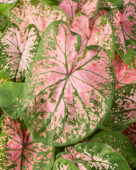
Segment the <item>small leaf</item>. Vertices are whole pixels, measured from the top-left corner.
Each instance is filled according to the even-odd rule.
[[[104,122],[105,125],[108,126],[112,126],[112,128],[119,127],[126,125],[127,125],[132,122],[135,122],[136,120],[136,84],[131,84],[118,88],[120,89],[116,90],[115,95],[113,99],[113,102],[110,115],[108,117]]]
[[[59,158],[61,159],[57,159],[54,164],[53,169],[54,170],[78,170],[78,169],[75,164],[68,160],[63,158]]]
[[[103,131],[98,133],[92,138],[91,138],[90,142],[95,142],[102,143],[106,144],[110,146],[115,150],[124,156],[130,165],[131,166],[136,167],[136,148],[134,146],[127,137],[125,137],[122,133],[109,131]]]
[[[24,87],[24,83],[16,83],[10,82],[6,82],[0,86],[0,106],[6,114],[10,117],[14,119],[18,118],[21,111],[22,105],[23,91]]]
[[[50,170],[52,166],[54,157],[54,151],[53,147],[44,145],[45,144],[39,143],[33,143],[31,134],[29,132],[27,128],[23,133],[20,126],[20,122],[9,118],[8,119],[7,115],[3,121],[2,129],[3,128],[2,134],[0,136],[0,169],[16,169],[14,170],[22,169],[26,169],[31,170],[29,169],[38,170],[36,169],[43,170]]]
[[[56,21],[49,25],[49,26],[46,30],[38,50],[36,58],[32,65],[30,73],[27,78],[25,88],[23,105],[24,113],[23,117],[28,127],[31,131],[35,141],[40,141],[44,143],[51,143],[56,146],[60,146],[77,142],[83,139],[93,133],[99,125],[99,124],[109,112],[111,106],[112,98],[114,91],[114,79],[111,59],[108,53],[102,48],[97,46],[97,48],[93,47],[93,50],[81,49],[81,37],[77,34],[71,32],[66,24],[61,21]]]
[[[40,38],[37,30],[35,26],[30,24],[26,31],[26,33],[22,36],[18,27],[14,24],[10,24],[6,31],[5,32],[0,42],[0,68],[2,72],[4,72],[9,75],[10,79],[16,81],[24,81],[26,75],[29,69],[29,66],[35,56],[35,54],[39,45]]]

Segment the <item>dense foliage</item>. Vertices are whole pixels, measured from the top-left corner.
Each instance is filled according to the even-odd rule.
[[[136,168],[136,80],[136,0],[27,0],[18,0],[16,1],[0,0],[0,117],[0,170],[41,170],[88,170],[92,169],[101,170],[128,170]]]

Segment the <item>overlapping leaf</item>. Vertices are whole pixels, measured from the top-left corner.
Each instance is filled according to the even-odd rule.
[[[33,137],[36,141],[49,142],[53,141],[53,145],[63,145],[73,143],[85,138],[85,137],[89,135],[97,128],[99,124],[107,114],[111,106],[112,97],[114,90],[114,82],[112,66],[110,57],[108,53],[100,47],[92,46],[89,50],[85,49],[80,51],[81,39],[78,34],[73,34],[65,23],[61,21],[56,21],[49,26],[46,30],[38,51],[37,55],[33,63],[31,71],[27,79],[25,89],[25,96],[23,104],[25,111],[24,118],[27,125],[31,130]]]
[[[130,168],[127,162],[123,156],[120,156],[122,155],[118,153],[109,146],[105,144],[99,143],[81,143],[77,145],[75,145],[71,150],[70,148],[71,154],[70,152],[69,155],[62,154],[62,157],[71,161],[74,163],[75,163],[79,170],[96,169],[105,169],[109,170],[114,169],[119,169],[130,170]],[[59,165],[63,165],[63,161],[61,162],[60,158],[59,160],[58,158]],[[72,158],[74,159],[69,159],[69,158],[70,153]]]
[[[16,83],[10,82],[7,82],[3,83],[0,87],[0,108],[2,108],[5,113],[10,117],[14,119],[16,119],[19,115],[21,111],[22,106],[22,102],[23,94],[24,83]]]
[[[136,167],[136,149],[132,143],[131,143],[129,139],[119,132],[105,131],[103,131],[97,134],[92,138],[91,138],[90,142],[97,142],[106,144],[110,146],[125,157],[128,162],[131,166]]]
[[[17,24],[23,34],[25,30],[29,24],[34,24],[37,28],[39,31],[44,32],[48,25],[52,22],[58,20],[62,20],[68,23],[68,19],[65,13],[59,8],[54,6],[53,7],[46,5],[48,4],[39,3],[35,5],[32,5],[29,1],[25,0],[23,0],[23,3],[18,5],[19,6],[14,7],[12,11],[11,10],[10,18],[13,23]],[[42,34],[43,33],[39,34],[42,35]]]
[[[35,56],[37,49],[37,48],[39,45],[40,38],[37,30],[35,26],[33,25],[29,25],[28,29],[26,31],[25,35],[21,35],[19,28],[14,24],[10,24],[10,25],[5,32],[1,40],[0,41],[0,69],[3,73],[4,72],[9,75],[10,79],[14,80],[15,81],[20,81],[24,80],[27,73],[29,69],[29,66]]]
[[[132,122],[136,121],[136,84],[131,84],[118,88],[120,89],[116,90],[112,105],[111,112],[109,116],[105,121],[105,125],[108,125],[112,127],[119,127],[123,125],[126,125]]]
[[[113,11],[111,18],[114,29],[115,36],[116,40],[115,39],[116,49],[118,53],[122,59],[126,64],[130,65],[134,59],[136,55],[136,7],[134,4],[128,3],[125,7],[124,12],[122,13],[116,9],[114,10]]]
[[[22,131],[20,126],[20,122],[9,118],[6,116],[3,121],[3,130],[0,136],[0,169],[4,169],[19,170],[17,169],[34,170],[38,169],[41,170],[50,170],[52,166],[54,153],[53,152],[53,147],[49,146],[45,146],[44,144],[40,143],[33,143],[32,138],[28,130]]]

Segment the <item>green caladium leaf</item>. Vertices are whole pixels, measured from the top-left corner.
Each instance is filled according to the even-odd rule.
[[[29,66],[35,56],[37,49],[37,48],[39,45],[40,37],[38,32],[35,26],[33,25],[29,25],[26,31],[25,35],[21,35],[19,28],[14,24],[10,24],[6,31],[5,32],[1,40],[0,41],[0,69],[3,73],[4,72],[9,75],[10,79],[16,81],[24,81],[25,77],[28,72],[29,68]]]
[[[49,25],[49,26],[46,30],[38,50],[37,55],[32,65],[30,73],[27,78],[25,88],[23,105],[24,109],[23,117],[32,134],[35,141],[40,141],[44,143],[51,143],[57,146],[74,143],[83,139],[93,133],[99,125],[99,124],[107,115],[110,109],[115,86],[113,74],[112,63],[109,55],[103,48],[96,46],[91,46],[89,50],[85,49],[80,51],[81,42],[81,38],[78,34],[72,33],[64,22],[60,21],[56,21]]]
[[[76,166],[75,164],[68,160],[63,158],[59,158],[61,159],[57,159],[54,164],[53,169],[54,170],[79,170]]]
[[[97,142],[106,144],[110,146],[125,157],[128,162],[131,166],[136,167],[136,149],[130,140],[121,133],[119,132],[106,131],[102,131],[98,133],[89,141],[93,143],[93,142]]]
[[[29,24],[34,24],[41,33],[40,34],[41,36],[43,31],[44,32],[48,25],[54,21],[59,20],[65,21],[65,22],[69,23],[69,21],[67,15],[64,13],[65,12],[58,7],[56,6],[50,6],[44,3],[39,3],[35,5],[34,5],[30,2],[26,0],[23,0],[23,3],[16,5],[12,10],[10,14],[10,18],[11,22],[15,23],[20,29],[23,34]]]
[[[124,125],[128,125],[128,124],[136,121],[136,84],[131,84],[118,88],[120,89],[116,90],[112,105],[111,112],[109,116],[105,121],[104,124],[113,128],[118,127],[120,127]]]
[[[125,7],[125,8],[123,13],[116,9],[114,9],[111,16],[111,20],[113,25],[115,38],[116,51],[117,51],[119,55],[126,64],[130,65],[134,59],[136,55],[136,19],[136,5],[132,4],[133,3],[128,3]]]
[[[35,170],[39,169],[40,170],[50,170],[52,166],[54,157],[54,151],[53,147],[44,145],[45,144],[39,143],[33,143],[32,137],[28,130],[22,131],[21,127],[20,126],[20,122],[16,120],[14,120],[6,116],[3,121],[2,124],[2,132],[0,136],[0,169],[12,169],[16,170],[21,169],[31,170],[29,169]]]
[[[24,83],[4,82],[6,83],[3,83],[0,87],[0,108],[2,108],[5,113],[10,117],[14,119],[18,118],[21,111],[22,105],[23,91],[24,87]]]
[[[85,169],[85,168],[89,170],[90,169],[105,169],[109,170],[114,169],[120,170],[121,169],[126,170],[130,170],[130,168],[127,162],[123,156],[120,155],[122,154],[117,153],[117,152],[107,145],[99,143],[89,143],[85,144],[83,143],[75,146],[75,149],[77,152],[76,158],[73,161],[78,164],[80,170]]]

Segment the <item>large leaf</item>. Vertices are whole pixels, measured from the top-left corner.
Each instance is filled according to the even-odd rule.
[[[22,105],[23,91],[24,87],[24,83],[16,83],[10,82],[7,82],[3,83],[0,87],[0,108],[2,108],[5,113],[10,117],[14,119],[16,119],[19,115],[21,111]]]
[[[78,3],[73,0],[63,0],[59,6],[61,9],[65,11],[65,12],[68,16],[70,23],[72,22],[73,18],[76,13],[76,11],[78,7]]]
[[[74,163],[75,163],[79,170],[91,170],[89,169],[99,170],[99,169],[103,170],[107,169],[108,170],[114,169],[119,170],[121,169],[126,170],[130,170],[130,168],[127,162],[124,157],[120,154],[118,153],[109,146],[105,144],[99,143],[81,143],[76,145],[72,148],[71,146],[69,150],[70,151],[69,155],[68,153],[65,154],[64,152],[61,157],[62,157],[71,161]],[[71,158],[72,156],[72,160]],[[59,158],[58,160],[60,160]]]
[[[10,25],[5,32],[0,42],[0,67],[1,71],[7,73],[12,80],[17,81],[23,81],[29,69],[29,66],[35,56],[37,49],[37,48],[39,45],[40,38],[37,30],[35,26],[33,25],[29,25],[28,29],[26,31],[25,35],[21,35],[19,28],[14,24],[10,24]]]
[[[78,170],[78,169],[75,164],[68,160],[63,158],[59,158],[61,159],[57,159],[54,164],[53,169],[54,170]]]
[[[113,62],[114,70],[116,77],[116,89],[117,89],[122,86],[126,84],[128,84],[136,82],[136,72],[135,65],[134,61],[131,65],[132,66],[129,66],[123,62],[117,53],[115,53],[115,57]]]
[[[56,21],[49,26],[46,30],[40,45],[35,61],[33,62],[31,71],[26,82],[23,106],[25,110],[24,118],[33,135],[33,137],[36,141],[49,142],[53,141],[53,145],[63,145],[73,143],[85,138],[95,130],[108,113],[111,106],[111,103],[114,90],[114,84],[113,71],[110,56],[105,50],[100,47],[90,46],[89,50],[85,49],[80,51],[81,39],[79,35],[72,33],[64,22],[60,21]]]
[[[36,25],[37,29],[40,31],[44,32],[48,25],[52,22],[58,20],[62,20],[68,23],[68,19],[65,13],[59,8],[54,6],[53,7],[46,5],[48,4],[39,3],[35,5],[32,5],[29,1],[25,0],[23,0],[23,3],[19,4],[15,7],[14,7],[12,11],[11,10],[10,18],[13,23],[17,24],[23,34],[25,30],[29,24],[33,24]],[[42,34],[43,33],[39,34],[42,35]]]
[[[100,132],[93,137],[90,141],[90,142],[94,143],[92,142],[97,142],[106,144],[110,146],[118,152],[124,156],[130,165],[136,167],[136,149],[132,143],[131,143],[129,139],[119,132],[105,131],[101,131],[103,132]]]
[[[122,59],[126,64],[130,65],[134,59],[136,55],[136,6],[130,3],[131,4],[127,4],[123,13],[122,13],[116,9],[114,10],[113,11],[111,19],[113,24],[114,32],[116,40],[115,41],[116,49],[118,53]]]
[[[45,144],[39,143],[33,143],[31,135],[28,130],[22,131],[20,126],[20,122],[9,118],[6,116],[3,121],[3,130],[0,136],[0,169],[10,169],[17,170],[21,169],[32,170],[38,170],[36,169],[43,170],[50,170],[52,166],[53,160],[54,151],[53,147],[44,145]]]
[[[108,18],[104,16],[100,17],[96,20],[91,33],[91,36],[88,42],[89,45],[97,45],[101,46],[105,49],[110,53],[112,60],[114,57],[114,49],[115,51],[114,44],[114,38],[111,24]]]
[[[136,84],[131,84],[118,88],[120,89],[116,90],[112,105],[111,112],[108,118],[106,119],[104,124],[108,126],[111,126],[112,128],[119,127],[126,125],[127,125],[132,122],[135,122],[136,120]]]

